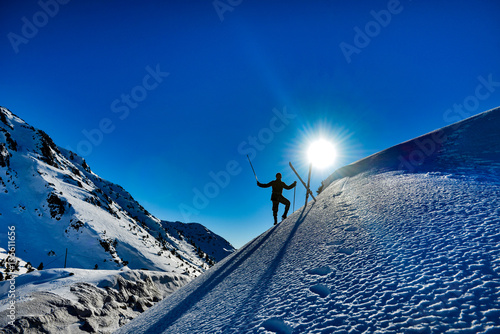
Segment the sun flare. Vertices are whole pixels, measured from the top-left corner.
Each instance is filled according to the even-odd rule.
[[[313,164],[314,167],[321,168],[325,168],[333,164],[335,160],[336,156],[336,151],[334,145],[330,142],[324,139],[318,139],[310,144],[309,148],[307,153],[308,155],[309,162]]]

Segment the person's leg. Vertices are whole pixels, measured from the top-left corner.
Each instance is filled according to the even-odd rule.
[[[272,201],[273,205],[272,211],[273,210],[274,223],[276,226],[277,222],[277,217],[279,205],[279,201]]]
[[[284,219],[286,218],[290,207],[290,201],[285,198],[286,197],[281,196],[280,200],[280,204],[281,203],[285,205],[285,209],[284,213],[282,217]]]

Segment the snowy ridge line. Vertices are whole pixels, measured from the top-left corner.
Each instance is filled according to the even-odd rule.
[[[325,188],[335,180],[354,176],[365,171],[393,171],[398,170],[408,172],[431,172],[437,169],[441,172],[451,172],[465,174],[473,168],[476,173],[479,168],[485,176],[490,175],[494,178],[500,176],[500,160],[497,155],[500,150],[500,133],[494,130],[500,128],[500,107],[498,107],[481,113],[445,127],[397,145],[367,157],[337,170],[323,182]],[[479,151],[473,148],[480,145],[483,149]]]

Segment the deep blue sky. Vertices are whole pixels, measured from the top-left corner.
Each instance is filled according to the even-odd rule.
[[[1,54],[0,105],[8,108],[32,125],[47,132],[59,146],[69,148],[83,156],[98,175],[121,185],[148,210],[161,219],[200,222],[239,247],[272,225],[270,190],[258,188],[246,157],[250,153],[260,181],[269,182],[279,170],[288,184],[296,180],[287,163],[292,160],[303,177],[308,173],[305,152],[308,141],[322,134],[337,142],[339,157],[335,165],[325,171],[313,170],[312,188],[317,190],[321,181],[337,168],[460,119],[500,105],[500,4],[497,0],[485,1],[256,1],[219,0],[217,10],[213,1],[96,1],[64,0],[21,1],[7,0],[0,5]],[[299,184],[296,195],[296,209],[303,205],[305,192]],[[453,107],[466,103],[461,116]],[[293,191],[286,191],[284,195],[293,201]],[[218,184],[212,179],[214,174],[219,176]]]

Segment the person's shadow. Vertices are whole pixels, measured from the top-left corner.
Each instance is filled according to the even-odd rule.
[[[221,262],[219,267],[217,266],[212,269],[217,271],[212,274],[208,273],[206,281],[198,283],[198,287],[189,293],[185,299],[181,301],[173,308],[157,320],[155,324],[148,328],[148,332],[155,333],[160,333],[164,331],[172,324],[179,319],[194,306],[197,302],[203,298],[241,265],[273,235],[280,229],[281,224],[275,226],[259,237],[256,238],[242,249],[225,261]],[[282,260],[292,239],[297,231],[298,227],[302,224],[313,205],[308,205],[303,208],[288,236],[274,259],[251,290],[246,299],[240,303],[240,308],[235,310],[235,314],[239,314],[245,308],[246,318],[252,319],[257,309],[258,304],[262,297],[266,295],[268,288],[266,282],[274,275]],[[234,326],[235,319],[224,328],[224,332],[230,332],[230,328]],[[157,307],[162,307],[160,303]]]

